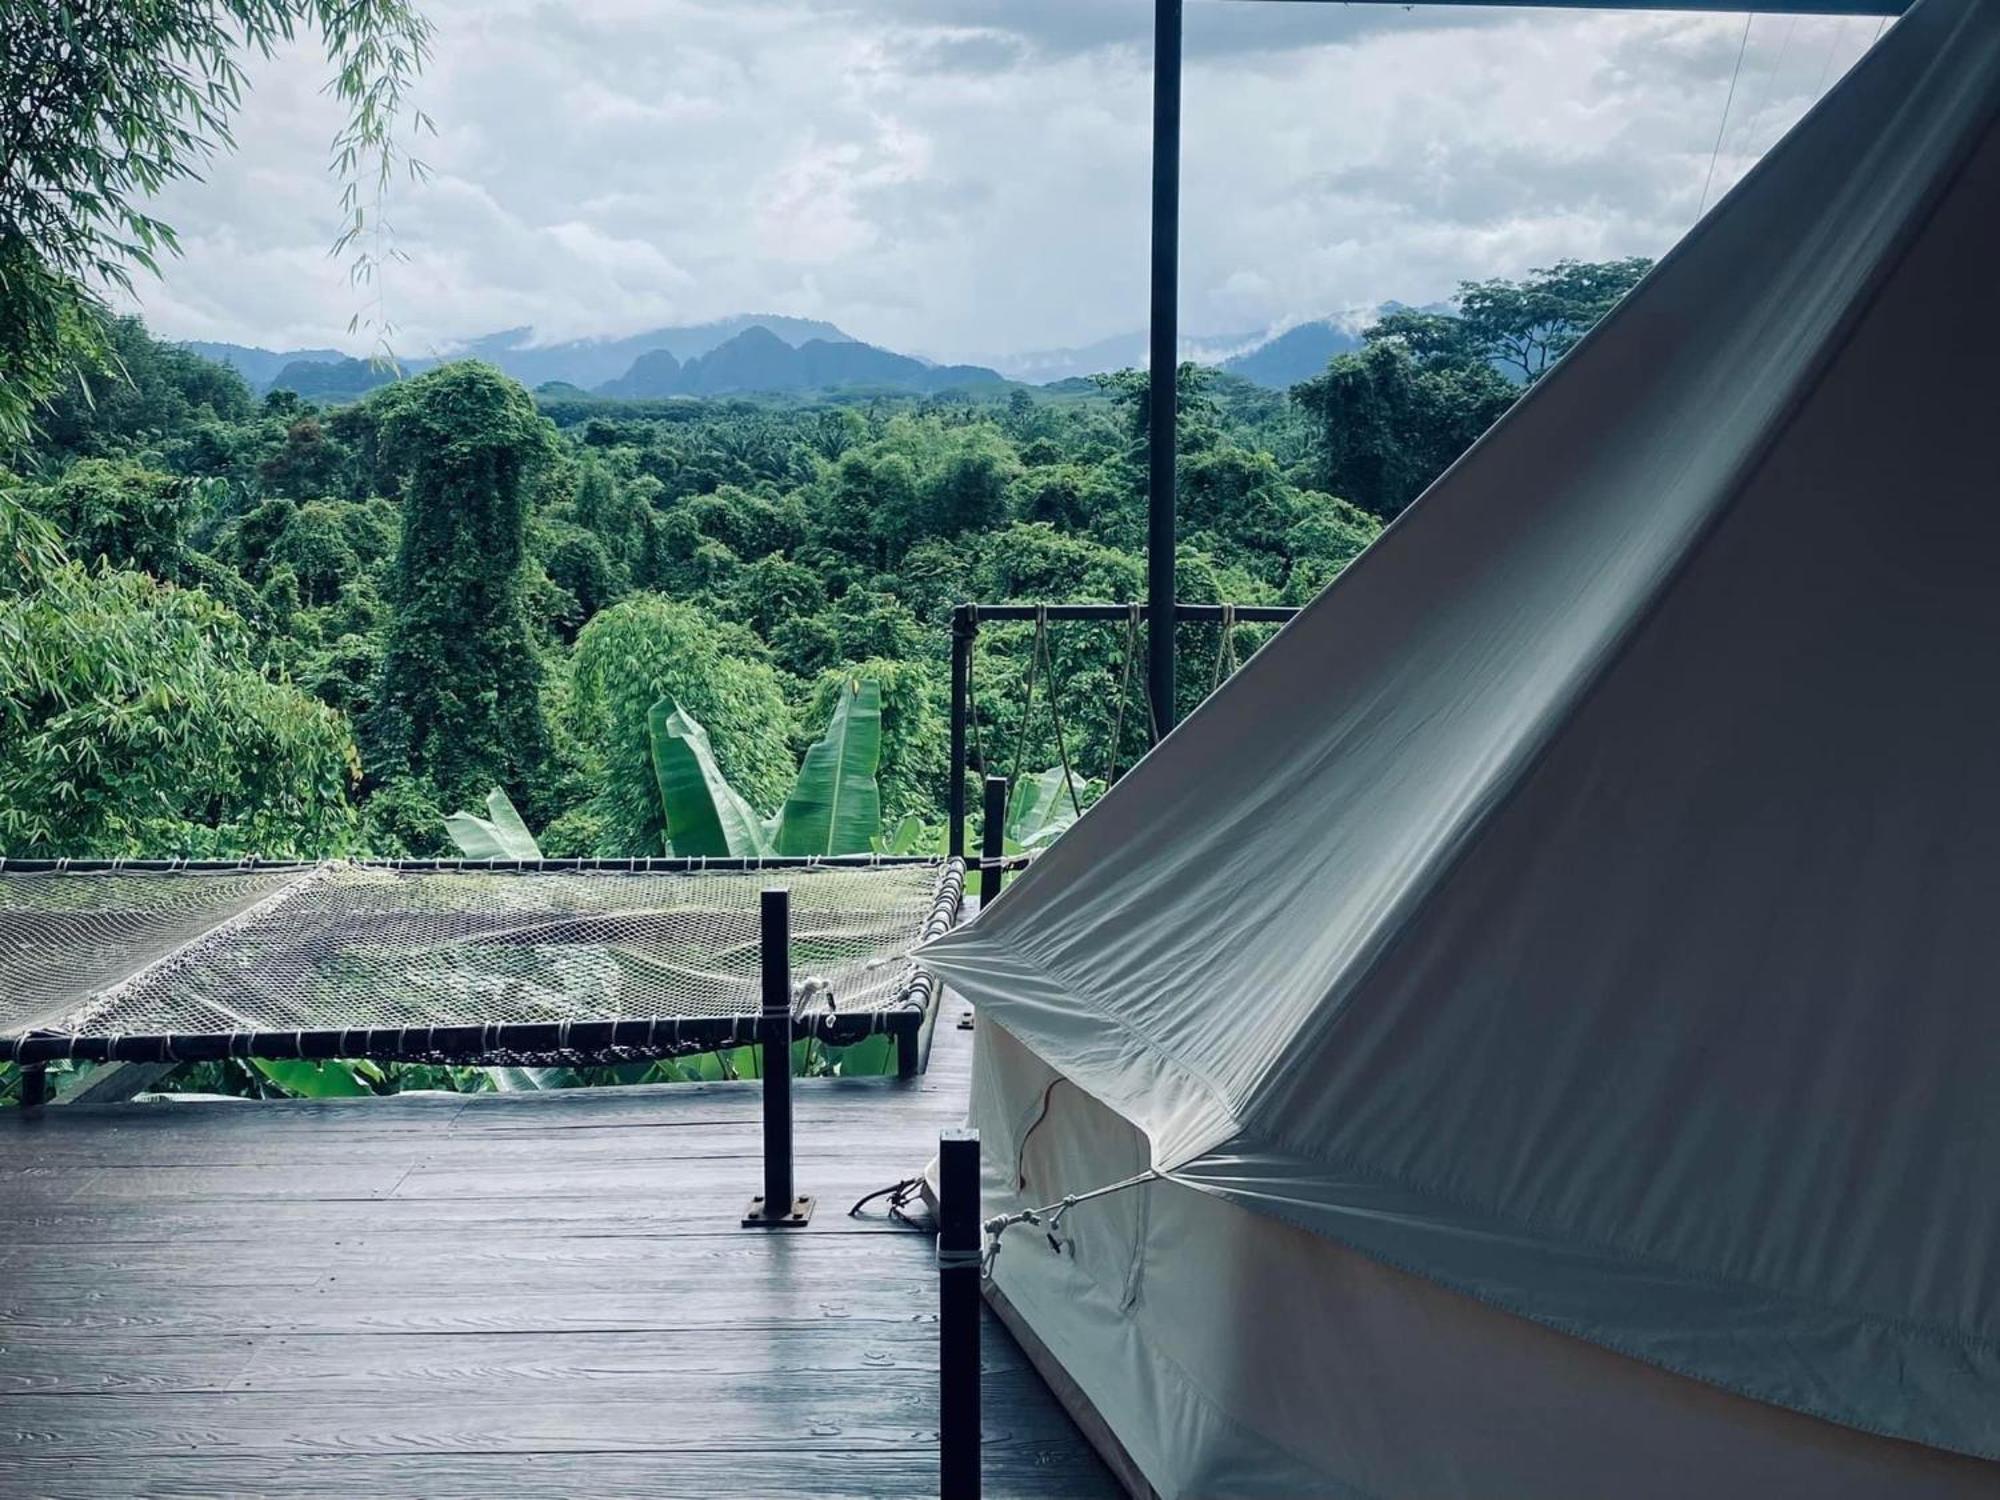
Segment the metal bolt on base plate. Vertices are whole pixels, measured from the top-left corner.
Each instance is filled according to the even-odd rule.
[[[816,1200],[812,1195],[801,1195],[793,1199],[787,1212],[767,1213],[763,1195],[757,1195],[749,1201],[741,1221],[742,1227],[777,1228],[802,1227],[809,1222]]]

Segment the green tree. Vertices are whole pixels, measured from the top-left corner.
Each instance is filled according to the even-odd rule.
[[[592,804],[602,854],[618,856],[662,853],[666,835],[652,763],[646,714],[662,697],[679,703],[706,728],[721,771],[752,805],[764,810],[778,805],[796,774],[790,748],[793,721],[776,671],[764,657],[763,647],[749,632],[655,593],[629,597],[596,616],[579,634],[573,658],[568,703],[572,731],[588,760],[586,775],[598,788]]]
[[[260,465],[259,474],[267,494],[304,500],[339,494],[340,480],[349,458],[342,446],[329,440],[325,427],[316,415],[302,415],[288,427],[283,445]]]
[[[1523,281],[1501,279],[1462,283],[1455,297],[1457,317],[1414,310],[1397,311],[1363,332],[1368,341],[1395,339],[1424,366],[1463,368],[1482,363],[1514,371],[1523,384],[1536,381],[1652,269],[1650,258],[1633,257],[1609,262],[1559,261],[1554,267],[1534,269]]]
[[[75,456],[124,456],[184,439],[193,425],[205,423],[241,424],[250,419],[254,406],[248,387],[234,369],[151,337],[137,317],[110,319],[103,329],[106,359],[119,378],[88,383],[69,381],[50,398],[39,417],[41,453],[56,461]],[[0,305],[6,301],[6,288],[0,287]]]
[[[468,805],[497,784],[523,797],[549,746],[541,699],[541,671],[525,606],[528,521],[534,482],[552,454],[552,434],[524,389],[487,365],[463,361],[389,388],[377,400],[384,460],[401,471],[405,514],[389,595],[395,612],[372,709],[362,728],[369,775],[417,774],[432,784],[448,806]]]
[[[0,847],[74,856],[263,854],[315,856],[341,852],[351,840],[354,818],[346,794],[358,767],[342,716],[257,670],[241,620],[197,590],[175,589],[131,571],[88,571],[64,560],[51,532],[9,499],[0,498],[0,556],[13,564],[0,578],[0,713]]]
[[[136,568],[163,579],[177,580],[183,571],[184,550],[193,519],[193,500],[189,483],[129,462],[89,459],[72,464],[53,485],[33,493],[34,507],[53,522],[70,552],[86,561],[107,560],[114,566]]]
[[[1295,519],[1284,537],[1288,563],[1283,589],[1284,602],[1299,605],[1307,604],[1380,534],[1383,524],[1374,516],[1345,500],[1309,491],[1299,494]]]
[[[1379,517],[1392,519],[1512,404],[1517,389],[1487,364],[1434,368],[1423,367],[1399,341],[1386,339],[1369,343],[1361,352],[1335,357],[1324,374],[1292,388],[1292,399],[1312,422],[1317,443],[1315,482],[1321,489],[1348,498]]]
[[[345,223],[335,247],[353,253],[357,275],[373,273],[378,256],[364,230],[380,225],[379,198],[402,157],[395,135],[404,122],[408,90],[424,59],[431,32],[407,0],[219,0],[210,4],[87,5],[68,0],[0,0],[0,98],[10,102],[0,119],[0,403],[0,440],[24,441],[36,407],[67,385],[114,366],[95,286],[130,287],[133,268],[157,269],[157,257],[177,248],[173,229],[148,210],[164,185],[196,176],[217,148],[226,148],[247,81],[239,58],[247,51],[268,54],[303,28],[316,31],[335,69],[330,89],[348,106],[347,121],[333,144]]]

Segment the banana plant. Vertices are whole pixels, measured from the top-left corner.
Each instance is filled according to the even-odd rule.
[[[649,710],[648,723],[654,771],[667,826],[669,851],[684,856],[766,857],[776,852],[770,831],[745,800],[729,784],[717,764],[705,729],[677,703],[663,697]]]
[[[1007,844],[1024,851],[1041,848],[1066,831],[1105,789],[1100,780],[1084,778],[1059,766],[1018,778],[1009,793],[1004,829]]]
[[[445,820],[446,832],[465,857],[475,859],[539,860],[543,857],[536,840],[503,790],[495,788],[486,796],[487,818],[463,811],[448,815]]]
[[[944,843],[944,830],[927,826],[917,814],[912,813],[903,815],[893,829],[878,836],[873,842],[874,852],[885,855],[903,856],[939,851]]]
[[[840,694],[825,736],[809,748],[794,786],[778,816],[775,842],[778,854],[789,856],[868,853],[881,831],[882,821],[877,775],[881,751],[881,692],[877,680],[850,681]]]
[[[810,748],[793,789],[776,815],[762,819],[730,785],[716,762],[704,728],[676,702],[662,698],[648,715],[653,762],[672,854],[756,858],[777,855],[836,855],[870,853],[883,832],[877,776],[881,747],[881,702],[879,682],[866,679],[850,683],[836,706],[825,735]]]

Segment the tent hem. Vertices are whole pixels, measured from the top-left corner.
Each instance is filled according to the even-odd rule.
[[[1983,1340],[1969,1346],[1918,1328],[1751,1284],[1683,1272],[1669,1263],[1555,1240],[1489,1215],[1502,1229],[1500,1233],[1436,1217],[1425,1219],[1399,1207],[1353,1205],[1319,1214],[1296,1212],[1293,1202],[1201,1176],[1200,1163],[1178,1171],[1171,1180],[1263,1214],[1494,1309],[1686,1379],[1870,1435],[1990,1461],[2000,1460],[2000,1434],[1982,1439],[1954,1431],[1919,1432],[1915,1425],[1892,1425],[1860,1415],[1868,1403],[1853,1400],[1845,1407],[1730,1375],[1636,1341],[1624,1330],[1593,1327],[1579,1314],[1565,1316],[1538,1308],[1518,1277],[1482,1280],[1440,1268],[1439,1259],[1388,1246],[1365,1234],[1341,1233],[1330,1227],[1330,1220],[1414,1226],[1424,1237],[1476,1241],[1489,1262],[1495,1241],[1512,1238],[1543,1265],[1559,1258],[1564,1270],[1547,1278],[1573,1299],[1627,1281],[1627,1275],[1589,1277],[1590,1271],[1655,1271],[1682,1292],[1731,1295],[1745,1315],[1761,1309],[1767,1316],[1802,1307],[1822,1316],[1830,1326],[1818,1335],[1909,1334],[1942,1352],[1983,1355],[2000,1367],[2000,1350]],[[1291,1166],[1323,1166],[1308,1158],[1265,1158],[1283,1181],[1297,1182]],[[1682,1332],[1703,1328],[1700,1319],[1672,1317],[1655,1320]],[[1395,1185],[1391,1190],[1432,1206],[1419,1191]],[[1810,1367],[1823,1376],[1827,1363],[1813,1361]],[[1726,1306],[1711,1306],[1712,1315],[1728,1313]],[[1792,1337],[1803,1338],[1806,1330],[1793,1327]]]

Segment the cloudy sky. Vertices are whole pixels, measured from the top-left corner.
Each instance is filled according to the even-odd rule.
[[[433,179],[396,188],[388,214],[405,261],[386,272],[378,310],[327,256],[338,218],[326,151],[339,111],[320,91],[325,65],[304,49],[258,67],[235,153],[162,200],[187,250],[140,298],[157,333],[279,346],[369,344],[346,329],[355,313],[387,315],[399,354],[440,353],[461,337],[532,323],[546,339],[618,333],[754,310],[827,318],[871,342],[946,358],[1083,344],[1145,325],[1151,7],[1142,0],[429,0],[440,38],[419,98],[440,132],[419,146]],[[1875,20],[1757,16],[1734,17],[1188,0],[1182,326],[1201,335],[1285,324],[1391,298],[1423,303],[1465,279],[1514,274],[1559,258],[1662,253],[1695,220],[1714,158],[1712,202],[1869,46]]]

